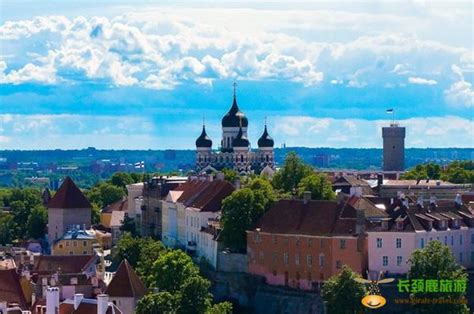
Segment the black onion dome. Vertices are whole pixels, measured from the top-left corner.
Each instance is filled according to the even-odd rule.
[[[267,131],[267,126],[265,125],[264,131],[258,141],[258,147],[273,147],[274,145],[274,141],[271,136],[270,137]]]
[[[212,141],[208,136],[205,129],[205,126],[203,126],[202,132],[200,136],[197,139],[195,143],[196,143],[196,147],[202,147],[211,148],[212,146]]]
[[[222,127],[240,127],[238,126],[247,127],[248,125],[248,121],[243,112],[241,112],[237,104],[236,98],[234,95],[233,102],[233,103],[228,113],[223,117],[222,122]]]
[[[243,135],[242,127],[240,127],[236,138],[233,140],[232,145],[234,147],[249,147],[250,144],[249,141],[246,136]]]

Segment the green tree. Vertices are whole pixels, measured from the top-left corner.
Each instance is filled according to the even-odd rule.
[[[364,310],[361,304],[361,300],[364,296],[366,290],[364,284],[356,282],[354,279],[360,276],[352,271],[348,266],[344,265],[341,271],[338,275],[333,276],[322,286],[322,297],[326,304],[328,313],[339,313],[343,314],[346,313],[350,314]]]
[[[127,260],[134,269],[137,266],[139,261],[142,248],[142,239],[133,237],[130,233],[124,233],[120,238],[113,250],[114,250],[114,259],[117,263],[127,258]]]
[[[429,244],[422,249],[415,250],[409,259],[410,267],[408,274],[408,279],[434,279],[439,280],[443,279],[450,280],[467,280],[468,278],[464,268],[457,263],[451,251],[448,246],[443,245],[440,241],[435,240],[429,242]],[[422,313],[469,313],[467,306],[458,302],[453,302],[453,304],[423,304],[417,305],[417,310]],[[455,292],[443,293],[441,296],[446,299],[457,300],[465,299],[465,293]],[[417,293],[412,295],[418,298],[428,297],[433,298],[432,294]]]
[[[127,215],[126,213],[120,227],[120,229],[122,232],[126,232],[130,233],[133,237],[137,236],[138,234],[136,227],[135,220]]]
[[[224,179],[229,182],[229,183],[234,184],[235,182],[239,177],[239,175],[235,170],[231,169],[223,168],[222,171],[224,175]]]
[[[298,194],[301,199],[305,191],[311,191],[311,198],[315,200],[332,200],[336,198],[336,196],[332,189],[332,185],[327,176],[323,174],[314,173],[306,177],[301,180],[298,185]]]
[[[8,213],[0,213],[0,244],[2,245],[11,244],[14,239],[15,239],[15,235],[14,233],[17,227],[14,220],[12,215]]]
[[[146,295],[137,303],[136,314],[144,314],[177,313],[176,309],[179,308],[180,300],[181,295],[174,295],[166,291],[162,292],[152,293]]]
[[[152,293],[141,300],[137,306],[137,313],[177,313],[188,314],[195,313],[199,314],[210,313],[215,313],[208,311],[221,308],[229,313],[231,312],[231,306],[228,304],[216,305],[216,308],[212,304],[212,296],[209,292],[210,282],[206,279],[200,276],[198,268],[193,263],[191,258],[181,250],[168,250],[160,255],[153,264],[151,268],[151,272],[146,281],[150,291],[160,291],[157,293]]]
[[[27,231],[28,237],[35,239],[39,239],[43,237],[45,233],[47,224],[47,212],[45,208],[41,205],[36,205],[32,210],[28,218],[27,223]]]
[[[121,199],[126,194],[123,188],[114,185],[110,183],[103,182],[98,185],[94,187],[86,193],[89,200],[90,201],[97,204],[101,208],[111,204]]]
[[[257,177],[253,179],[252,179],[248,185],[248,188],[255,192],[257,192],[261,193],[264,199],[263,200],[264,203],[263,206],[266,212],[277,199],[277,195],[273,188],[273,187],[269,181],[263,178]]]
[[[232,303],[228,302],[220,302],[222,303],[215,304],[206,311],[206,314],[231,314],[232,312]]]
[[[125,189],[127,184],[128,185],[134,183],[134,179],[133,178],[129,173],[121,172],[117,172],[113,174],[110,180],[110,183],[118,187]]]
[[[245,252],[246,248],[246,232],[251,226],[253,222],[256,218],[264,213],[264,208],[263,199],[260,197],[259,199],[261,203],[257,205],[255,194],[249,187],[236,191],[226,198],[224,200],[222,204],[222,220],[223,228],[221,232],[221,236],[223,240],[224,245],[238,252]]]
[[[294,189],[296,189],[300,181],[305,177],[312,174],[313,170],[311,166],[304,163],[298,156],[295,152],[289,152],[286,156],[285,161],[281,169],[275,173],[272,182],[273,186],[277,189],[281,190],[285,192],[290,192]]]

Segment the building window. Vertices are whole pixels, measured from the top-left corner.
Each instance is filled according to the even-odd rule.
[[[401,266],[402,260],[402,256],[397,256],[397,266]]]
[[[340,242],[340,249],[345,249],[346,247],[346,241],[345,239],[341,239]]]
[[[274,252],[272,254],[272,262],[275,263],[276,263],[277,259],[277,254],[278,253]]]
[[[66,247],[69,247],[70,245],[69,241],[66,241]]]
[[[87,255],[89,253],[87,251],[83,251],[83,255]]]
[[[396,248],[401,248],[401,244],[402,242],[401,238],[396,238]]]
[[[312,255],[310,254],[308,254],[306,260],[307,258],[307,264],[308,266],[312,266]]]
[[[283,260],[285,265],[288,265],[289,256],[287,252],[286,251],[283,255]]]
[[[87,241],[83,241],[83,246],[87,246]]]
[[[300,239],[297,237],[295,241],[296,246],[299,246],[300,242]]]
[[[377,238],[376,240],[376,244],[377,248],[382,248],[382,238]]]
[[[459,240],[459,244],[462,245],[463,243],[463,237],[464,236],[460,235]]]
[[[77,247],[77,241],[73,241],[73,246],[76,247]]]
[[[277,243],[277,239],[275,235],[272,235],[272,243],[275,244]]]
[[[300,263],[300,255],[301,254],[297,253],[295,255],[295,265],[299,265]]]
[[[70,250],[69,255],[73,255],[73,251],[71,251]]]
[[[260,250],[259,255],[260,260],[264,260],[264,253],[265,252],[261,251]]]
[[[308,248],[309,247],[313,246],[312,245],[312,239],[307,239]]]
[[[383,259],[383,265],[384,267],[388,266],[388,256],[384,256],[382,257]]]
[[[336,268],[339,269],[342,267],[342,262],[339,260],[337,260],[336,263]]]
[[[289,241],[288,238],[289,237],[284,237],[284,244],[286,244],[287,245]]]
[[[451,246],[455,245],[454,244],[454,236],[451,236]]]
[[[448,239],[448,238],[446,235],[444,238],[444,245],[447,245]]]
[[[322,267],[324,266],[325,260],[324,254],[320,254],[319,257],[319,266]]]
[[[260,243],[261,241],[260,234],[256,233],[255,236],[255,240],[254,238],[255,242],[256,243]]]
[[[463,252],[459,253],[459,261],[462,262],[463,262],[463,253],[461,253]]]
[[[63,245],[61,244],[59,244],[59,248],[62,249],[63,247]]]
[[[324,239],[320,239],[320,247],[322,248],[324,245]]]
[[[424,248],[424,240],[422,237],[420,240],[421,243],[420,244],[421,248]]]
[[[474,233],[472,233],[471,236],[471,244],[474,244]]]

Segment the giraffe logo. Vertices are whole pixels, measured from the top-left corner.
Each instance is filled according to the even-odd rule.
[[[387,278],[381,279],[382,271],[378,274],[377,279],[371,279],[369,272],[367,270],[367,277],[369,280],[361,278],[355,278],[355,282],[356,281],[360,283],[368,284],[368,291],[366,295],[362,298],[361,303],[366,307],[373,309],[382,308],[386,303],[386,299],[382,296],[380,291],[379,284],[383,284],[393,282],[395,278]]]

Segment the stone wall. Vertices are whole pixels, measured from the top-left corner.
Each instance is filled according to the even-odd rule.
[[[229,253],[227,252],[219,251],[217,258],[217,271],[224,272],[238,272],[247,273],[248,269],[248,259],[246,254]]]

